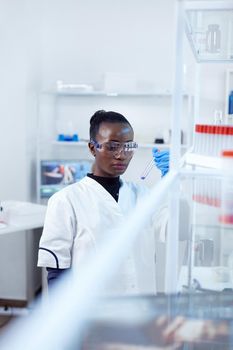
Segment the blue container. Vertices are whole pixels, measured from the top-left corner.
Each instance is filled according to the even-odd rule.
[[[59,134],[57,140],[60,141],[64,141],[64,134]]]
[[[63,134],[59,134],[57,138],[58,141],[64,141],[75,142],[79,141],[79,139],[78,134],[69,135]]]
[[[73,137],[73,141],[75,142],[79,141],[79,139],[78,134],[74,134]]]
[[[231,91],[229,97],[228,112],[229,115],[233,114],[233,91]]]

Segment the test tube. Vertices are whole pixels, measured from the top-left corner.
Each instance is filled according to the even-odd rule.
[[[214,113],[214,124],[217,125],[223,124],[223,115],[222,110],[215,110]]]
[[[153,169],[154,165],[154,159],[153,159],[149,161],[146,166],[140,177],[142,180],[146,179],[146,178],[152,169]]]

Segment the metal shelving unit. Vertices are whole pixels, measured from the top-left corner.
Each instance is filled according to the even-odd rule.
[[[192,170],[185,174],[189,184],[190,197],[195,193],[198,181],[205,172],[205,168],[209,170],[205,177],[207,181],[221,174],[221,159],[216,157],[210,157],[205,155],[188,152],[185,156],[184,167],[179,168],[180,152],[180,144],[179,140],[180,126],[180,115],[182,103],[181,95],[182,89],[183,45],[183,36],[185,31],[198,66],[200,63],[225,63],[223,62],[233,63],[232,29],[233,19],[233,1],[195,1],[177,1],[177,16],[176,49],[177,54],[175,66],[174,101],[174,105],[172,123],[172,130],[173,136],[171,148],[172,168],[176,173],[178,178],[184,174],[186,170],[186,165],[191,166]],[[177,183],[170,195],[170,217],[167,241],[166,268],[166,291],[169,293],[176,291],[178,275],[178,240],[179,196],[180,194]],[[194,264],[195,236],[195,221],[200,214],[198,206],[191,198],[191,229],[192,233],[189,240],[188,287],[192,291],[192,272]],[[217,220],[216,208],[212,208],[209,214],[209,220]],[[219,239],[220,250],[224,243],[224,234]],[[220,262],[224,264],[224,256]],[[219,229],[222,226],[218,224]]]
[[[85,130],[88,130],[88,119],[81,119],[77,118],[77,126],[81,124],[81,128],[80,141],[57,141],[56,124],[59,119],[60,111],[63,119],[64,110],[62,108],[69,106],[72,108],[81,101],[82,109],[90,102],[94,104],[100,99],[106,101],[122,101],[138,99],[153,101],[157,99],[162,99],[163,104],[171,103],[172,96],[172,92],[168,89],[144,92],[137,91],[131,92],[85,91],[80,91],[80,89],[76,89],[74,84],[65,84],[63,88],[60,84],[59,88],[44,90],[40,93],[38,99],[37,154],[37,203],[41,202],[41,195],[40,191],[41,183],[41,160],[51,160],[55,159],[70,160],[78,159],[92,161],[87,146],[87,135],[82,135],[82,130],[86,124]],[[171,144],[157,144],[139,141],[139,150],[152,149],[155,145],[162,149],[166,149],[170,148]],[[183,91],[182,98],[187,101],[188,113],[191,113],[191,101],[192,97],[188,93]],[[181,147],[184,151],[187,147],[184,143]],[[72,114],[71,118],[75,117]]]

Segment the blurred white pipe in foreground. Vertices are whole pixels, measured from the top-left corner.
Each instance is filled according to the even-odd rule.
[[[148,195],[138,205],[123,226],[121,225],[117,229],[118,234],[108,240],[99,251],[98,256],[91,259],[85,267],[81,270],[77,276],[70,273],[64,276],[62,280],[58,282],[53,291],[51,291],[50,300],[46,310],[38,305],[32,314],[27,317],[19,319],[16,323],[9,327],[6,333],[0,337],[0,350],[23,350],[27,349],[34,350],[58,350],[73,349],[73,345],[81,340],[82,331],[85,324],[85,319],[91,311],[92,306],[97,297],[97,294],[103,285],[117,268],[139,234],[144,226],[159,207],[162,201],[167,194],[169,189],[176,179],[178,174],[176,171],[170,171],[158,184],[153,187]]]

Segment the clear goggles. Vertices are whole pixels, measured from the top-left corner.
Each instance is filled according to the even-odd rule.
[[[90,143],[93,144],[98,151],[104,151],[109,153],[115,156],[119,155],[120,151],[124,153],[124,155],[128,156],[132,155],[134,151],[138,148],[138,144],[137,143],[132,141],[128,142],[124,142],[122,143],[113,141],[105,142],[101,144],[93,140],[91,140]]]

